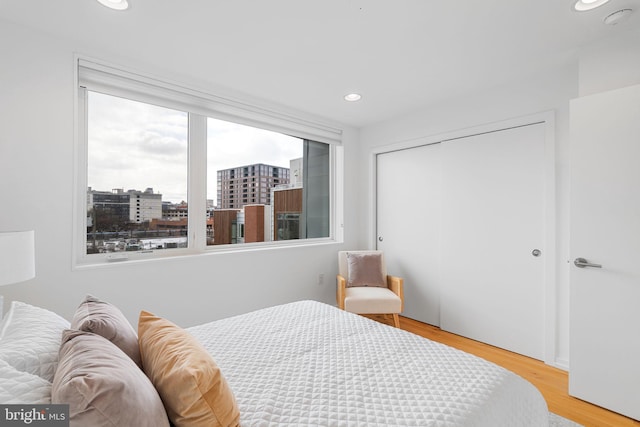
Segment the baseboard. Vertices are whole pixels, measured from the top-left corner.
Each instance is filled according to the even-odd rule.
[[[565,359],[562,359],[556,358],[554,362],[550,365],[555,367],[568,372],[569,370],[569,361]]]

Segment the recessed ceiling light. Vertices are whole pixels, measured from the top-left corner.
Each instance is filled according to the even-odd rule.
[[[577,11],[586,11],[591,10],[603,5],[609,1],[610,0],[577,0],[574,5],[574,9]]]
[[[608,25],[615,25],[620,23],[624,21],[629,18],[633,11],[632,9],[621,9],[606,16],[603,20],[604,23]]]
[[[129,6],[128,1],[126,0],[98,0],[101,4],[109,8],[116,10],[126,10]]]
[[[345,94],[344,99],[347,101],[352,102],[359,101],[362,97],[360,94],[356,93],[351,93],[346,95]]]

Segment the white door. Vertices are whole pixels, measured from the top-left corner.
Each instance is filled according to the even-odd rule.
[[[640,85],[577,99],[571,102],[571,162],[570,299],[570,360],[569,393],[574,396],[640,420]],[[579,267],[573,264],[578,257],[588,263],[601,265]]]
[[[538,123],[443,142],[441,148],[442,170],[441,270],[441,329],[538,359],[544,359],[545,314],[544,309],[545,284],[544,275],[546,252],[544,245],[545,233],[545,123]]]
[[[404,278],[405,308],[403,315],[433,325],[439,325],[439,291],[438,286],[439,260],[440,182],[440,173],[439,144],[432,144],[409,149],[385,153],[377,155],[377,191],[377,248],[384,251],[388,273]]]

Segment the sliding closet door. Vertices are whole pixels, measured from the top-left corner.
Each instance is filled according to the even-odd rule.
[[[441,300],[440,309],[442,329],[535,358],[544,360],[544,269],[545,265],[544,228],[545,205],[544,192],[545,177],[544,166],[545,124],[540,123],[441,142],[442,177],[441,252],[440,278]]]
[[[376,159],[377,191],[377,248],[384,251],[388,272],[404,278],[405,309],[403,315],[433,325],[439,325],[439,254],[440,188],[440,168],[439,143],[379,154]]]

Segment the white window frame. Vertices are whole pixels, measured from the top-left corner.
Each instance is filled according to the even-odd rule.
[[[342,202],[343,164],[342,130],[334,127],[290,114],[261,107],[258,103],[252,104],[218,96],[177,83],[111,65],[102,61],[75,54],[74,61],[74,101],[75,133],[73,235],[73,269],[88,266],[108,265],[116,261],[138,261],[227,252],[237,252],[296,246],[338,243],[343,239],[341,223]],[[102,254],[86,254],[88,147],[88,114],[87,91],[95,91],[132,100],[187,112],[189,117],[188,130],[188,247],[168,250],[112,253]],[[311,238],[296,240],[206,246],[207,158],[207,117],[219,119],[325,143],[330,146],[330,193],[329,236],[324,238]]]

